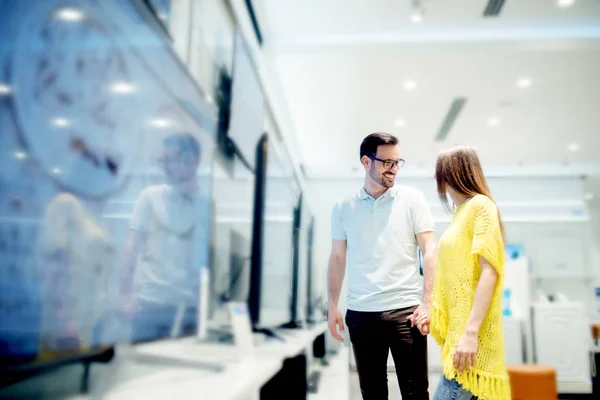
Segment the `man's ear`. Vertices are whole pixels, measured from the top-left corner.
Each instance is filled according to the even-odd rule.
[[[369,168],[370,166],[371,161],[372,161],[368,156],[364,155],[361,158],[361,162],[364,167]]]

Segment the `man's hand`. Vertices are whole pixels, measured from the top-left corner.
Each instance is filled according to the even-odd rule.
[[[459,373],[468,372],[474,367],[475,367],[478,348],[478,332],[472,331],[466,331],[459,340],[453,356],[454,366]]]
[[[426,335],[430,333],[430,307],[426,304],[422,304],[416,309],[412,315],[407,318],[411,323],[411,327],[417,326],[422,335]]]
[[[122,315],[128,319],[132,319],[137,313],[141,311],[141,308],[139,304],[133,296],[124,296],[121,300],[121,305],[120,303]]]
[[[330,307],[328,314],[328,325],[330,333],[334,339],[335,339],[343,344],[344,340],[340,333],[343,334],[345,329],[344,327],[344,323],[342,315],[337,307]],[[339,325],[339,334],[337,329]]]

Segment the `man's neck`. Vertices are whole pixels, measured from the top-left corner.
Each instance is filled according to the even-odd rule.
[[[367,194],[368,194],[375,199],[379,198],[382,195],[389,189],[367,178],[365,181],[364,188]]]
[[[196,179],[192,179],[192,180],[181,182],[175,185],[173,185],[173,187],[185,195],[189,195],[195,192],[198,187],[198,183]]]

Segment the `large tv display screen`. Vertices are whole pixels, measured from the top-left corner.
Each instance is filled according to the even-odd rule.
[[[265,116],[264,107],[264,97],[261,85],[251,59],[248,48],[239,31],[236,36],[233,69],[231,110],[228,135],[240,153],[248,163],[249,167],[254,170],[256,166],[256,148],[259,139],[263,133]]]
[[[277,143],[275,135],[270,137],[267,155],[267,167],[265,183],[265,197],[263,222],[262,259],[259,326],[269,328],[277,327],[290,321],[291,315],[292,300],[294,244],[294,210],[297,203],[297,194],[294,190],[294,177],[288,154],[285,150],[283,143]]]
[[[198,309],[201,269],[208,267],[211,219],[211,175],[216,113],[173,52],[170,40],[156,25],[155,17],[139,6],[145,2],[122,0],[21,0],[0,2],[0,244],[0,367],[64,358],[123,341],[139,342],[195,334],[198,327]]]
[[[253,233],[255,176],[236,155],[231,161],[233,165],[228,169],[223,168],[216,159],[213,172],[213,196],[215,204],[215,217],[213,241],[214,245],[214,251],[211,274],[212,282],[211,310],[216,312],[210,318],[218,325],[230,325],[228,315],[224,315],[227,311],[224,307],[226,303],[233,301],[240,302],[247,302],[250,288],[251,250]]]

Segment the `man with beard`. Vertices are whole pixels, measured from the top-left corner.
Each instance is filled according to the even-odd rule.
[[[386,133],[373,133],[365,138],[360,147],[360,159],[366,173],[364,186],[353,195],[337,203],[332,210],[332,249],[329,262],[328,279],[329,308],[328,317],[330,333],[337,341],[344,342],[338,329],[343,333],[344,322],[338,307],[338,302],[347,264],[348,274],[348,290],[346,322],[354,353],[363,400],[388,398],[387,374],[388,354],[391,350],[403,400],[428,399],[427,338],[420,331],[427,335],[428,326],[414,327],[415,316],[428,314],[436,257],[436,247],[433,218],[422,193],[414,189],[395,185],[395,177],[404,160],[400,158],[397,137]],[[418,247],[423,254],[424,286],[421,279]]]
[[[202,194],[197,175],[201,152],[200,143],[191,133],[175,133],[164,139],[162,156],[160,160],[167,179],[166,183],[151,186],[142,191],[135,205],[130,222],[130,231],[125,250],[125,272],[122,291],[125,295],[131,293],[130,301],[126,301],[126,310],[133,315],[132,340],[136,342],[183,334],[193,334],[197,328],[197,311],[199,288],[200,268],[207,264],[208,250],[208,216],[210,203]]]

